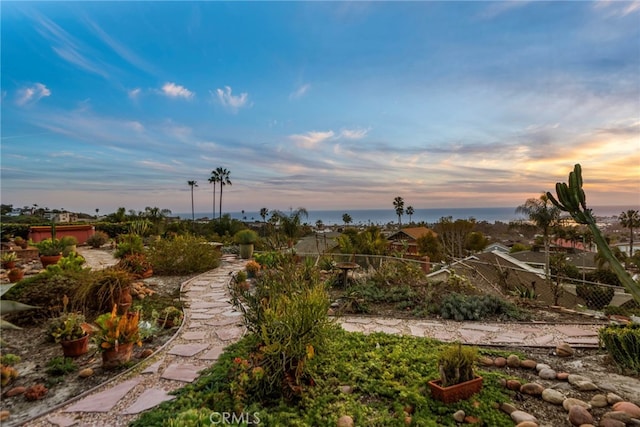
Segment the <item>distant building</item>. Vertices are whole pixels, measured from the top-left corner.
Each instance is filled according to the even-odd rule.
[[[434,231],[426,227],[411,227],[409,228],[404,228],[392,234],[387,238],[390,243],[390,246],[393,250],[408,254],[418,254],[418,249],[417,240],[421,237],[431,233],[435,236],[438,236]]]

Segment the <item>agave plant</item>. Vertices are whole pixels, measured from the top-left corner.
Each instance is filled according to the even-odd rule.
[[[3,298],[0,302],[0,313],[3,315],[10,313],[22,311],[30,309],[38,308],[33,306],[25,304],[16,301],[4,300]],[[0,328],[13,329],[22,329],[17,326],[5,320],[0,318]],[[15,285],[15,283],[8,284],[4,284],[0,285],[0,297],[6,293],[9,289]]]
[[[563,211],[568,212],[577,223],[587,225],[592,234],[599,251],[609,263],[612,269],[623,285],[631,294],[636,301],[640,304],[640,286],[627,272],[611,250],[604,237],[596,225],[596,221],[592,214],[592,210],[587,208],[586,201],[586,196],[582,187],[583,183],[580,164],[576,164],[573,171],[569,173],[568,183],[560,182],[556,183],[555,190],[556,188],[557,199],[548,191],[547,196],[555,206]]]

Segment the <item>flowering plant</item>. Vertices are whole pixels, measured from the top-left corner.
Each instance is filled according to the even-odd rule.
[[[94,338],[100,350],[105,351],[111,349],[117,349],[120,344],[135,343],[141,347],[141,339],[139,329],[139,323],[140,315],[139,311],[132,313],[126,313],[122,315],[117,315],[117,304],[114,304],[112,312],[100,315],[95,321],[97,328]]]

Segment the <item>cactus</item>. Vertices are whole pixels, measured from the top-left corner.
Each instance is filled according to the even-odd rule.
[[[595,242],[600,252],[609,263],[612,269],[623,285],[632,295],[636,302],[640,303],[640,285],[632,278],[613,254],[604,237],[596,225],[596,221],[592,214],[592,210],[587,208],[585,191],[581,188],[583,183],[580,164],[576,164],[573,171],[569,173],[568,183],[560,182],[556,183],[555,190],[556,188],[557,199],[548,191],[547,196],[555,206],[563,211],[568,212],[577,223],[586,225],[592,233]]]

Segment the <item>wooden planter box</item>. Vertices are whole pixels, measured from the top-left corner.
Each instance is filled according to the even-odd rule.
[[[472,380],[462,383],[447,387],[441,387],[441,380],[433,380],[428,382],[433,397],[447,404],[458,402],[456,401],[467,399],[478,392],[482,389],[483,377],[478,376]]]

